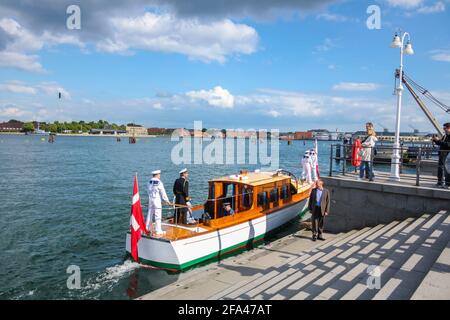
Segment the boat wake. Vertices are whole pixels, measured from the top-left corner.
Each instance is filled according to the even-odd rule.
[[[130,260],[125,260],[122,264],[118,264],[107,268],[96,276],[89,279],[86,283],[82,288],[84,292],[84,296],[94,296],[98,293],[101,294],[101,292],[109,291],[122,279],[127,276],[133,271],[142,266],[137,263]]]

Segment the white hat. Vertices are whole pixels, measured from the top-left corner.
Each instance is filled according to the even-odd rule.
[[[156,171],[152,171],[152,175],[156,175],[161,173],[161,170],[154,170]]]
[[[187,168],[182,169],[179,173],[180,174],[184,173],[188,171]]]

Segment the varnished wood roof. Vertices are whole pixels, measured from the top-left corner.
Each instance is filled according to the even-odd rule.
[[[244,175],[231,175],[217,178],[210,181],[216,182],[220,182],[237,183],[246,184],[252,186],[257,186],[269,183],[274,182],[290,179],[291,177],[287,175],[274,172],[249,172]]]

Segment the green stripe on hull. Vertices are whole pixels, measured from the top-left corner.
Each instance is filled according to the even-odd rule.
[[[224,249],[220,250],[199,258],[192,260],[182,264],[174,264],[166,263],[155,261],[139,258],[139,262],[145,264],[154,266],[159,268],[166,269],[175,270],[179,271],[190,268],[200,263],[215,259],[221,256],[221,255],[225,255],[233,251],[241,248],[248,247],[249,245],[264,239],[268,235],[278,230],[288,223],[288,222],[276,228],[265,233],[237,244]],[[308,210],[307,208],[298,214],[302,218]]]

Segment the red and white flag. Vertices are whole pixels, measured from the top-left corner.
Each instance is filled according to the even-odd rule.
[[[146,233],[148,232],[144,222],[139,194],[137,174],[134,179],[134,187],[132,200],[131,215],[130,221],[131,229],[131,254],[134,260],[138,262],[138,242],[141,238],[142,232]]]

